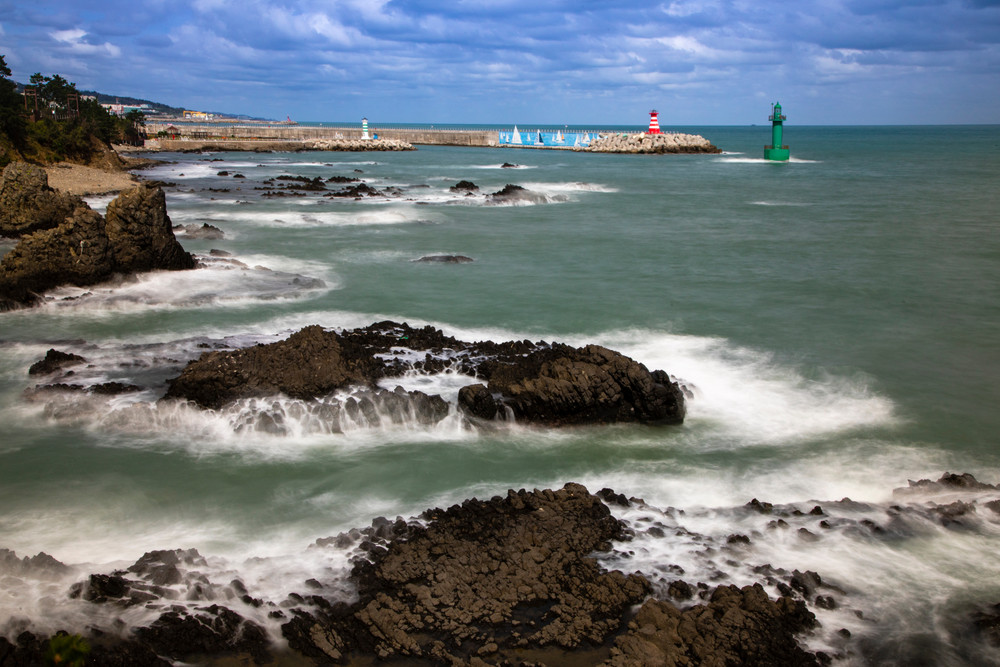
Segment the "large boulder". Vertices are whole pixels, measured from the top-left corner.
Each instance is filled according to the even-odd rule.
[[[319,397],[352,384],[369,385],[381,375],[382,363],[367,349],[317,325],[311,325],[297,332],[284,341],[232,351],[209,351],[186,367],[180,376],[170,381],[166,398],[186,398],[205,408],[217,409],[229,402],[239,399],[281,393],[291,397],[305,399]]]
[[[0,179],[0,236],[17,238],[35,231],[54,228],[60,224],[78,208],[88,208],[80,197],[56,191],[49,187],[46,172],[40,167],[22,162],[15,162],[5,166]]]
[[[490,420],[500,408],[491,404],[488,396],[499,395],[498,403],[510,408],[518,420],[551,425],[628,422],[656,424],[676,424],[682,422],[685,414],[685,402],[681,388],[663,371],[650,372],[645,366],[619,353],[597,345],[590,345],[578,349],[558,343],[524,356],[513,357],[510,363],[498,363],[492,369],[487,387],[489,394],[480,389],[471,389],[459,394],[460,406],[474,416]]]
[[[40,231],[24,236],[15,248],[5,255],[0,266],[0,309],[34,303],[42,292],[64,284],[91,285],[108,279],[115,272],[114,258],[101,215],[85,207],[77,209],[57,227]]]
[[[165,196],[162,189],[142,184],[123,193],[108,205],[106,215],[106,231],[114,252],[116,270],[125,273],[160,269],[173,270],[194,268],[194,260],[181,246],[174,237],[171,221],[167,214]]]

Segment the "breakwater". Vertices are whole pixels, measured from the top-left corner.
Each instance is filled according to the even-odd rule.
[[[369,131],[368,139],[364,139],[362,129],[356,126],[319,126],[262,124],[180,123],[146,122],[147,138],[145,147],[149,150],[178,151],[201,150],[266,151],[331,150],[409,150],[415,145],[559,149],[581,151],[628,153],[716,153],[722,152],[702,136],[674,133],[651,135],[639,132],[516,130],[412,128],[380,128]]]
[[[172,151],[190,149],[211,145],[226,150],[300,150],[305,149],[330,150],[344,142],[363,141],[363,131],[357,127],[235,124],[231,125],[174,123],[146,123],[148,148]],[[499,145],[498,132],[489,130],[410,129],[387,128],[370,131],[369,136],[382,140],[415,145],[437,145],[490,147]],[[371,142],[369,150],[381,150]]]

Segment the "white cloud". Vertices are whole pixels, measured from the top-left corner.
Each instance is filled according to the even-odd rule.
[[[88,33],[81,29],[77,28],[75,29],[61,30],[50,33],[50,36],[56,41],[67,45],[71,53],[75,54],[90,55],[106,54],[117,59],[121,54],[121,49],[117,46],[109,42],[105,42],[102,44],[92,44],[82,41]]]

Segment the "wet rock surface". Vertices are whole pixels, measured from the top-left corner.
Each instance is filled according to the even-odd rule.
[[[0,310],[37,303],[43,292],[61,285],[92,285],[108,280],[111,276],[159,269],[176,270],[194,268],[194,260],[174,239],[162,189],[140,185],[123,193],[108,205],[106,219],[80,201],[67,212],[62,204],[52,204],[54,194],[45,190],[44,179],[23,179],[17,181],[20,211],[31,211],[16,214],[22,218],[32,217],[37,231],[22,235],[19,244],[3,257],[0,267]],[[51,216],[63,215],[57,222]]]
[[[550,425],[628,422],[655,424],[681,424],[686,405],[681,387],[663,371],[650,372],[641,364],[609,349],[593,345],[578,349],[566,345],[524,341],[503,343],[458,341],[429,326],[419,329],[392,322],[385,322],[339,333],[314,325],[300,330],[284,341],[237,350],[207,352],[187,366],[180,376],[170,381],[165,398],[183,398],[213,410],[237,399],[281,394],[300,399],[318,398],[350,386],[373,388],[380,381],[414,371],[432,373],[451,368],[484,381],[483,389],[462,389],[458,405],[472,420],[487,421],[511,416],[518,421]]]
[[[410,659],[416,664],[531,664],[628,665],[673,664],[766,665],[819,665],[819,659],[798,646],[795,636],[815,626],[815,618],[802,601],[784,597],[772,601],[761,587],[718,586],[708,594],[708,602],[684,609],[648,596],[653,589],[646,578],[600,567],[592,554],[610,550],[612,540],[628,540],[629,529],[612,515],[601,499],[575,483],[556,491],[512,491],[488,501],[470,500],[446,510],[426,511],[427,528],[396,522],[397,536],[384,546],[374,545],[352,570],[360,598],[353,605],[317,603],[313,609],[300,609],[282,629],[291,646],[321,663],[348,661],[370,655],[383,660]],[[618,502],[620,497],[607,489],[601,494]],[[634,618],[631,607],[646,600]],[[329,543],[351,538],[341,535]]]
[[[761,585],[741,587],[731,586],[717,586],[707,603],[682,610],[666,602],[654,599],[647,600],[628,626],[628,631],[616,640],[611,657],[606,663],[610,667],[637,667],[645,665],[730,665],[767,667],[772,665],[803,666],[822,664],[817,656],[802,649],[794,637],[816,626],[815,618],[802,601],[787,597],[771,600]]]
[[[511,491],[487,500],[471,499],[445,509],[435,508],[409,520],[376,518],[370,526],[317,540],[309,549],[349,554],[353,566],[342,572],[321,568],[280,599],[266,599],[226,568],[214,568],[196,549],[149,551],[126,569],[86,576],[71,587],[68,596],[135,619],[141,610],[146,620],[126,627],[67,628],[85,634],[93,646],[87,665],[165,664],[162,659],[199,664],[225,659],[266,664],[282,650],[271,642],[279,630],[293,655],[281,657],[318,664],[533,665],[825,665],[842,658],[870,665],[894,657],[855,632],[878,632],[879,622],[852,608],[852,595],[864,594],[865,581],[849,582],[850,593],[815,572],[756,563],[755,545],[767,539],[767,531],[811,527],[821,541],[835,532],[866,531],[867,539],[897,541],[936,522],[924,496],[904,505],[874,505],[845,500],[779,505],[758,500],[725,511],[751,522],[748,532],[713,536],[685,528],[686,511],[654,508],[607,488],[595,494],[573,482],[558,490]],[[969,605],[962,616],[965,626],[949,628],[956,640],[968,644],[969,659],[990,655],[1000,638],[1000,605]],[[51,579],[79,574],[43,553],[28,559],[0,549],[0,576]],[[38,664],[50,641],[24,631],[0,640],[0,666]],[[974,515],[997,489],[968,475],[946,475],[919,488],[963,488]],[[649,540],[667,541],[680,561],[641,566],[644,574],[622,574],[640,565]],[[758,583],[736,586],[711,571],[723,566]],[[683,564],[722,583],[686,582]],[[824,628],[817,622],[846,618],[854,618],[853,631],[838,625]],[[821,644],[839,652],[831,654],[808,647],[821,635]],[[920,659],[917,647],[905,648],[905,659]],[[968,526],[940,524],[949,530],[968,531]],[[764,522],[779,522],[786,528],[764,528]]]

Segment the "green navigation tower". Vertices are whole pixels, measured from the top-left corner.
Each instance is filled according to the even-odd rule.
[[[782,113],[782,109],[780,103],[776,103],[773,107],[772,113],[769,119],[772,123],[772,144],[764,147],[764,158],[768,160],[779,161],[787,161],[790,157],[790,151],[788,146],[782,144],[783,122],[786,118]]]

